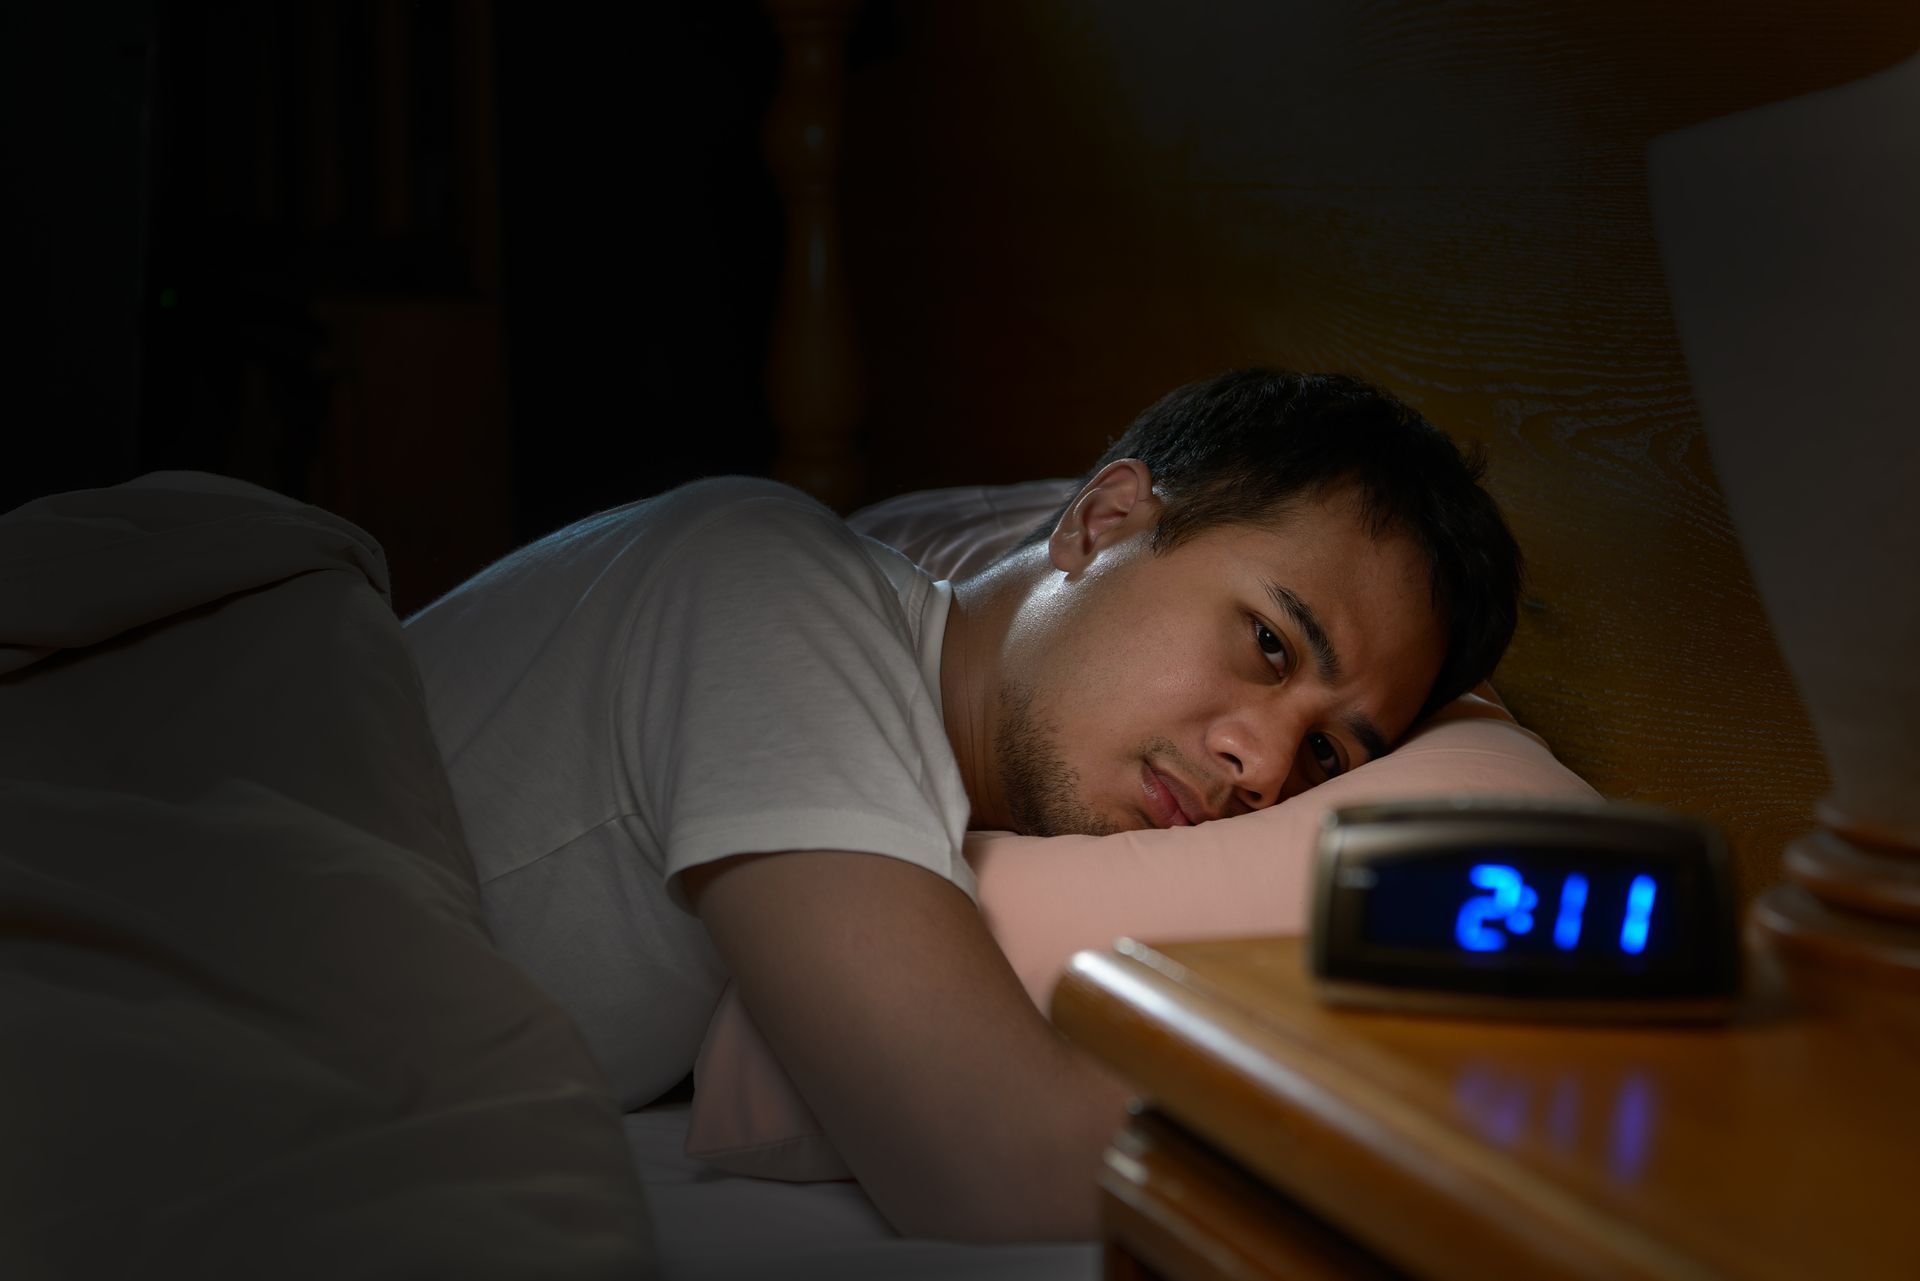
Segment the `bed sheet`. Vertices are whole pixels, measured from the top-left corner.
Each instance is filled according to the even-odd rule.
[[[624,1121],[630,1149],[645,1188],[661,1281],[748,1281],[754,1279],[865,1281],[1096,1281],[1100,1274],[1100,1250],[1094,1244],[968,1245],[903,1238],[895,1234],[856,1185],[850,1182],[797,1184],[728,1175],[683,1154],[690,1104],[676,1101],[629,1113]]]

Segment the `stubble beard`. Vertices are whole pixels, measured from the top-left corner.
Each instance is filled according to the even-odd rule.
[[[1002,791],[1014,830],[1025,835],[1044,836],[1072,834],[1107,835],[1127,829],[1094,813],[1083,800],[1079,773],[1066,763],[1059,749],[1058,726],[1035,713],[1033,688],[1009,684],[1001,689],[1001,712],[994,736]]]

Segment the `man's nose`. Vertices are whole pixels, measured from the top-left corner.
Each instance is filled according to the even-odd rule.
[[[1237,801],[1251,809],[1263,809],[1282,799],[1306,728],[1290,717],[1262,719],[1244,715],[1219,722],[1213,729],[1209,746],[1226,771]]]

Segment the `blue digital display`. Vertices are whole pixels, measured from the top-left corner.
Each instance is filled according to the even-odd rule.
[[[1455,938],[1465,950],[1480,952],[1505,950],[1510,939],[1532,933],[1541,896],[1516,868],[1502,864],[1481,863],[1471,866],[1467,876],[1472,885],[1485,892],[1472,895],[1461,905],[1455,920]],[[1618,949],[1626,955],[1641,955],[1645,950],[1657,888],[1654,878],[1644,873],[1635,875],[1628,887],[1618,933]],[[1567,871],[1561,879],[1553,932],[1554,947],[1569,952],[1580,946],[1590,883],[1585,873]]]
[[[1566,856],[1540,858],[1537,851],[1482,850],[1437,857],[1371,863],[1363,933],[1370,942],[1397,947],[1484,954],[1560,955],[1586,962],[1657,956],[1673,943],[1666,930],[1662,878],[1647,870],[1603,862],[1586,865]]]
[[[1549,1018],[1686,1019],[1721,1016],[1732,1009],[1742,973],[1737,904],[1723,840],[1711,826],[1685,816],[1618,803],[1564,804],[1444,798],[1347,807],[1331,815],[1322,834],[1309,958],[1316,986],[1331,1003],[1414,1012]]]

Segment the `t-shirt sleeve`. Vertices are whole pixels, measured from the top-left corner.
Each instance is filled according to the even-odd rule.
[[[690,867],[736,854],[796,850],[847,850],[892,856],[927,868],[974,895],[973,877],[962,854],[968,804],[916,640],[916,613],[931,583],[904,599],[858,537],[827,510],[798,500],[769,497],[730,504],[664,550],[634,603],[617,699],[622,784],[634,790],[626,808],[652,829],[674,901],[686,906],[679,875]]]

